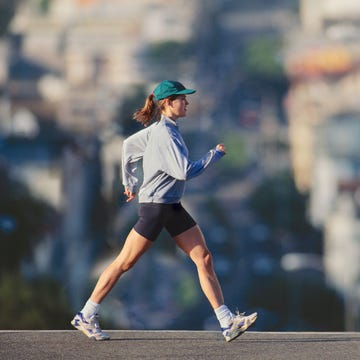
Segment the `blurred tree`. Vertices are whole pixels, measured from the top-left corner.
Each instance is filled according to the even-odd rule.
[[[54,225],[56,215],[54,210],[48,205],[42,201],[32,197],[26,187],[19,182],[9,178],[5,170],[0,171],[2,178],[0,185],[0,213],[2,216],[4,226],[0,228],[0,268],[1,272],[15,272],[19,270],[21,261],[25,256],[29,256],[34,245],[40,239],[42,234],[51,226]]]
[[[256,190],[250,198],[250,206],[262,222],[274,230],[280,228],[299,235],[303,235],[315,231],[306,216],[306,207],[307,197],[299,193],[296,188],[294,181],[290,173],[285,172],[277,175],[272,178],[265,180]]]
[[[50,7],[52,0],[38,0],[39,4],[40,11],[45,14],[47,13]]]
[[[171,40],[167,41],[151,43],[146,49],[145,58],[151,69],[151,73],[148,74],[150,79],[158,83],[159,78],[164,79],[164,78],[177,79],[182,78],[185,74],[190,72],[191,66],[194,62],[196,53],[195,48],[191,42],[183,42]]]
[[[288,85],[282,62],[282,43],[277,37],[271,36],[252,39],[244,46],[244,52],[241,57],[240,63],[245,75],[245,81],[259,86],[257,87],[266,91],[270,90],[278,95],[283,95]]]
[[[8,26],[14,15],[17,7],[21,0],[11,0],[13,1],[5,0],[0,0],[0,37],[4,35],[6,32],[8,28]]]
[[[138,85],[130,89],[127,95],[125,95],[121,102],[118,104],[117,111],[115,116],[114,121],[120,128],[123,135],[128,136],[142,128],[142,125],[137,122],[133,119],[133,113],[144,105],[147,94],[143,85]]]
[[[322,276],[312,271],[308,270],[299,272],[294,276],[293,283],[300,287],[299,292],[300,292],[299,299],[298,299],[301,303],[299,314],[307,326],[308,327],[302,330],[329,331],[345,331],[344,314],[345,311],[343,298],[332,288],[327,285]],[[332,313],[332,317],[328,315]]]
[[[30,282],[25,282],[18,274],[3,274],[0,279],[0,329],[60,329],[69,328],[69,321],[71,314],[67,305],[65,296],[56,282],[48,279],[43,279]]]
[[[191,45],[190,47],[188,43],[178,42],[180,41],[168,40],[170,41],[159,42],[151,44],[148,49],[147,56],[148,60],[153,61],[159,63],[170,63],[175,64],[181,60],[192,55]]]
[[[31,256],[34,245],[41,239],[43,234],[56,226],[56,213],[50,206],[32,196],[26,186],[10,177],[5,166],[0,163],[0,329],[34,329],[63,328],[67,325],[69,314],[64,295],[59,284],[50,279],[24,280],[28,276],[22,277],[21,266],[23,259]]]
[[[270,313],[276,315],[268,320],[260,318],[261,325],[264,330],[279,331],[344,331],[344,305],[342,300],[338,294],[326,284],[321,273],[306,269],[287,273],[279,269],[269,276],[257,278],[253,283],[246,295],[248,303],[252,304],[256,308],[261,309],[260,313]]]
[[[247,302],[255,308],[262,309],[262,312],[266,311],[276,315],[270,323],[262,324],[262,328],[265,330],[273,330],[271,331],[281,330],[286,320],[280,318],[286,318],[287,314],[286,311],[288,308],[288,296],[286,274],[281,269],[277,269],[270,275],[258,277],[253,281],[251,286],[246,294]],[[261,315],[259,321],[264,321],[264,319],[261,320]]]
[[[226,156],[222,160],[220,164],[222,168],[222,173],[227,176],[230,175],[234,176],[234,173],[240,171],[248,164],[250,159],[249,154],[249,144],[247,143],[246,134],[233,129],[232,132],[228,132],[221,137],[222,141],[226,144]]]
[[[285,74],[282,57],[283,46],[281,38],[275,35],[270,35],[257,38],[250,38],[244,45],[239,58],[239,66],[242,70],[243,78],[242,84],[243,92],[247,99],[250,99],[260,106],[262,101],[271,99],[277,109],[279,120],[285,120],[285,116],[283,106],[283,99],[288,87],[288,80]]]
[[[277,330],[316,331],[343,331],[344,324],[343,319],[344,310],[342,300],[334,290],[328,287],[322,272],[309,268],[305,268],[294,271],[286,271],[280,267],[269,279],[259,279],[254,281],[253,286],[249,293],[249,303],[277,314]],[[261,222],[269,228],[271,237],[276,244],[283,242],[275,255],[280,256],[287,252],[322,253],[322,234],[311,225],[306,216],[307,202],[307,197],[299,193],[295,186],[293,178],[290,173],[286,172],[264,181],[255,191],[249,200],[249,205]],[[267,294],[266,298],[262,297],[265,292]],[[329,313],[333,314],[330,318]]]

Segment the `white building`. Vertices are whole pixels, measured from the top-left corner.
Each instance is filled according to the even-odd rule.
[[[360,299],[359,283],[360,277],[360,205],[359,199],[360,159],[360,105],[356,97],[360,90],[360,74],[358,64],[360,56],[358,43],[360,39],[360,2],[351,0],[300,0],[300,13],[303,31],[292,39],[294,44],[289,51],[287,59],[287,70],[292,83],[286,102],[288,114],[292,161],[295,177],[298,188],[309,195],[309,217],[313,224],[324,230],[324,263],[326,280],[344,297],[346,314],[345,323],[346,330],[358,331],[360,327],[359,307]]]
[[[303,27],[305,31],[314,34],[324,32],[329,28],[333,28],[332,32],[345,35],[350,35],[349,31],[354,30],[360,25],[356,24],[360,14],[360,2],[355,0],[300,0],[300,14]],[[335,26],[337,27],[337,31],[335,30]]]

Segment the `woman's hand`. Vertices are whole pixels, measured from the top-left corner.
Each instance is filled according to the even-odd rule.
[[[126,188],[125,189],[124,193],[126,197],[127,197],[126,202],[130,202],[135,198],[136,194],[137,193],[133,193]]]
[[[224,144],[219,144],[216,146],[216,150],[223,152],[225,155],[226,153],[226,152]]]

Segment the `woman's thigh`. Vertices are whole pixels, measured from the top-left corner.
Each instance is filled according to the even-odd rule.
[[[130,267],[152,246],[153,242],[149,240],[145,237],[136,232],[133,228],[128,235],[126,239],[123,247],[114,262],[119,266],[123,266]]]
[[[209,253],[209,251],[206,245],[205,239],[198,225],[196,225],[178,235],[174,237],[174,239],[179,247],[194,260],[199,257],[203,257]]]

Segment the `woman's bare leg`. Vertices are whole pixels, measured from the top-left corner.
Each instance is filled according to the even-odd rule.
[[[174,238],[177,244],[194,262],[197,268],[200,283],[202,290],[213,308],[214,310],[224,304],[224,300],[222,291],[219,282],[215,273],[211,254],[208,249],[203,235],[198,225],[195,226],[175,237]]]
[[[116,259],[102,272],[94,289],[89,299],[98,304],[102,303],[101,302],[114,286],[121,275],[130,269],[147,249],[148,249],[152,246],[153,242],[140,235],[133,228],[129,234],[122,249]]]

